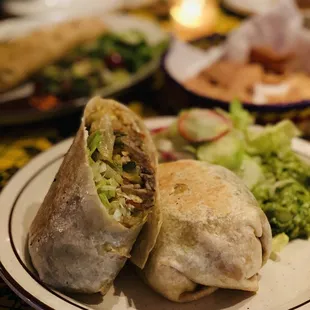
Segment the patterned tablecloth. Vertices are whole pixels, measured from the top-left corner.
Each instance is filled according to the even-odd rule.
[[[31,160],[35,156],[41,152],[46,150],[56,143],[68,137],[74,135],[79,125],[81,111],[78,111],[68,116],[59,118],[26,126],[4,127],[0,128],[0,191],[12,176],[16,172]],[[169,109],[165,109],[165,97],[167,99],[165,85],[165,75],[160,69],[147,81],[140,85],[135,91],[120,98],[120,101],[127,104],[136,112],[144,117],[170,113]],[[9,309],[33,309],[15,295],[4,282],[0,279],[0,310]],[[224,33],[231,29],[239,23],[238,18],[231,16],[219,9],[217,17],[217,22],[214,31]],[[133,13],[136,14],[159,20],[165,28],[169,28],[169,21],[166,14],[160,14],[160,17],[153,15],[154,11],[149,12],[139,10]]]

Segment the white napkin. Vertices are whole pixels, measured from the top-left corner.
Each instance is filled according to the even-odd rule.
[[[249,53],[253,47],[266,47],[270,48],[276,53],[282,55],[293,52],[297,55],[304,54],[304,50],[309,51],[310,49],[310,39],[309,32],[303,28],[303,19],[296,5],[294,0],[280,0],[272,9],[260,15],[257,15],[244,22],[241,26],[230,34],[225,45],[225,58],[244,63],[248,61]],[[300,60],[304,62],[305,58]],[[310,65],[306,66],[310,69]]]

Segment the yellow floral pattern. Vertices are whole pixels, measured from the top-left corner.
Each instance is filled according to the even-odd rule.
[[[9,140],[3,143],[0,143],[0,189],[2,188],[11,176],[13,174],[19,169],[25,165],[32,158],[36,155],[52,146],[52,144],[47,138],[43,137],[39,137],[37,138],[26,138],[19,140],[15,141]]]

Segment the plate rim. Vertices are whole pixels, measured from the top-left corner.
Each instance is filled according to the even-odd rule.
[[[9,205],[9,214],[8,223],[5,223],[9,232],[10,242],[14,255],[18,262],[23,268],[38,284],[63,301],[75,307],[75,309],[90,309],[81,305],[77,304],[63,297],[44,284],[31,273],[20,257],[15,248],[11,231],[11,221],[15,205],[23,191],[27,187],[30,182],[52,164],[63,158],[74,138],[70,137],[56,144],[49,149],[36,156],[13,176],[0,194],[0,201],[5,201],[6,196],[10,195],[12,186],[14,190],[14,183],[26,174],[28,176],[25,179],[15,192],[14,199]],[[5,267],[0,258],[0,276],[9,287],[23,300],[31,306],[39,310],[48,310],[53,309],[52,307],[31,294],[28,290],[20,285],[18,281],[18,276],[14,278]],[[150,130],[168,125],[177,117],[171,116],[149,118],[144,120],[146,125]],[[310,158],[310,143],[305,140],[297,138],[294,143],[299,154],[307,158]],[[290,310],[300,309],[305,305],[310,303],[310,295],[309,299],[289,309]],[[28,173],[28,171],[32,166],[36,167],[35,172]],[[301,149],[297,149],[305,146],[307,147],[305,152]],[[42,161],[47,157],[51,158],[47,161]]]

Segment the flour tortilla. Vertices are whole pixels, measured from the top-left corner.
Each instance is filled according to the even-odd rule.
[[[139,272],[144,280],[148,284],[156,291],[170,300],[178,302],[186,302],[197,299],[210,294],[218,288],[236,289],[254,292],[258,290],[258,272],[266,262],[271,252],[271,228],[265,215],[258,205],[254,197],[241,180],[230,171],[225,168],[193,160],[183,160],[171,163],[161,164],[158,169],[160,204],[163,217],[163,223],[154,248],[149,257],[144,269]]]
[[[156,178],[157,155],[150,135],[144,124],[134,113],[124,106],[112,100],[105,100],[95,97],[86,106],[82,122],[74,141],[63,162],[30,228],[29,235],[29,250],[33,264],[43,282],[63,291],[90,293],[101,292],[105,294],[130,255],[131,249],[146,220],[153,225],[146,224],[145,233],[149,241],[146,246],[141,245],[139,260],[147,260],[147,256],[155,242],[161,224],[159,212],[156,203],[156,196],[154,206],[149,210],[148,217],[135,226],[127,228],[110,216],[98,197],[97,192],[88,158],[86,141],[88,133],[84,124],[94,111],[111,115],[132,126],[144,135],[143,146],[145,160],[149,162],[153,172]]]

